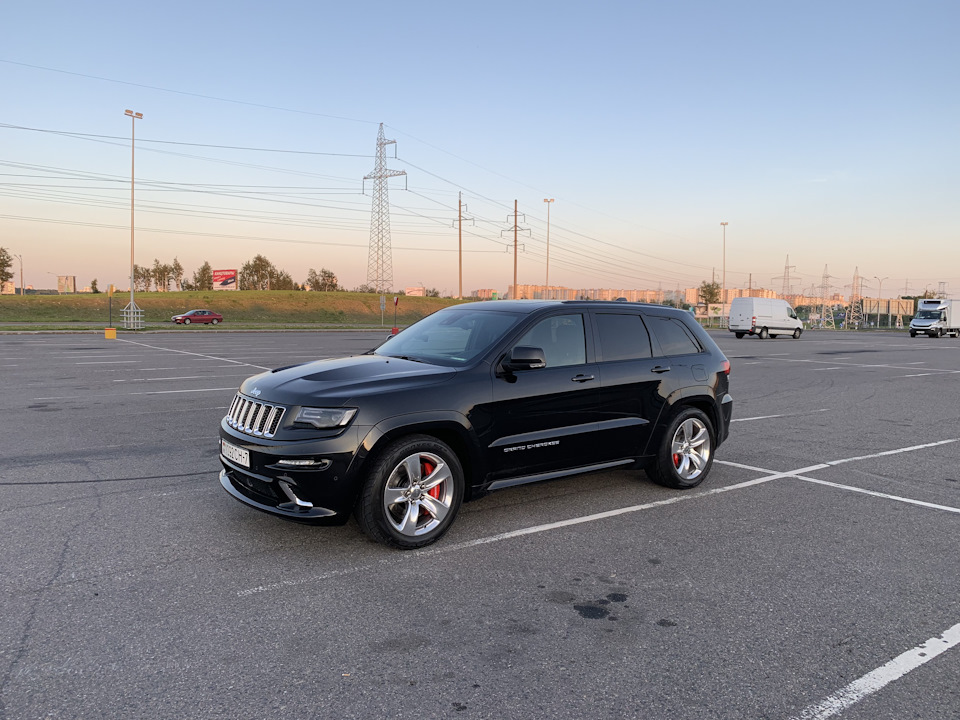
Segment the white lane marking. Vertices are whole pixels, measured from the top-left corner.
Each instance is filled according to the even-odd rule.
[[[432,555],[437,555],[524,536],[531,535],[626,514],[701,498],[766,483],[780,478],[793,478],[808,481],[812,480],[799,475],[823,469],[848,461],[841,460],[818,464],[788,472],[780,472],[733,462],[714,460],[719,464],[762,473],[763,477],[724,487],[688,495],[680,495],[664,500],[602,512],[591,515],[516,530],[454,544],[405,553],[398,556],[397,560],[412,559]],[[378,565],[386,565],[391,560],[383,560],[374,563],[334,570],[304,578],[289,579],[236,591],[239,598],[257,594],[367,571]],[[855,459],[866,459],[960,441],[960,438],[909,447]]]
[[[820,409],[801,413],[779,414],[764,416],[759,416],[744,418],[736,418],[731,420],[731,422],[742,422],[760,420],[775,418],[798,417],[816,413],[827,412],[829,409]]]
[[[233,360],[226,358],[198,353],[155,346],[124,339],[122,342],[158,350],[199,357],[216,360],[223,362],[257,368],[263,370],[270,370],[271,368]]]
[[[950,649],[960,644],[960,623],[953,626],[937,637],[931,638],[920,645],[899,655],[880,667],[865,675],[829,696],[819,703],[809,706],[791,720],[823,720],[838,714],[863,699]]]
[[[960,438],[955,438],[897,449],[879,452],[874,454],[832,461],[827,461],[826,464],[833,466],[849,462],[870,459],[892,455],[924,449],[954,443],[960,441]]]
[[[867,495],[932,509],[943,510],[949,512],[960,514],[960,508],[936,504],[869,490],[818,479],[801,476],[798,472],[791,476],[807,482],[808,482]]]
[[[779,472],[769,476],[694,494],[674,496],[668,499],[604,512],[526,528],[453,544],[400,554],[395,559],[399,561],[443,554],[518,537],[540,533],[626,514],[727,492],[768,482],[783,476]],[[369,571],[373,566],[390,564],[391,558],[380,562],[338,569],[304,578],[284,579],[277,582],[236,591],[239,598],[256,594],[325,580],[335,577]]]
[[[814,371],[826,371],[844,369],[841,367],[829,367],[825,368],[815,368]]]
[[[918,374],[914,374],[899,376],[897,377],[919,377],[935,375],[937,373],[920,373]]]
[[[61,396],[41,397],[31,398],[35,401],[46,400],[57,400],[66,399],[87,400],[95,397],[98,399],[123,397],[131,395],[146,395],[196,392],[224,391],[228,390],[234,392],[238,389],[236,386],[225,388],[209,388],[185,390],[155,391],[146,391],[121,393],[101,394],[93,396]]]
[[[856,363],[851,362],[846,364],[842,367],[857,368],[872,368],[917,370],[917,368],[899,364],[878,364]],[[838,360],[844,358],[833,358],[828,361],[824,360],[803,359],[781,358],[772,358],[785,362],[831,365]],[[960,373],[960,371],[935,368],[929,368],[933,373],[951,374]]]
[[[193,376],[164,377],[152,378],[118,379],[114,379],[113,382],[118,383],[127,383],[146,382],[159,381],[178,380],[201,379],[220,379],[226,377],[248,377],[248,373],[240,374],[223,374],[215,375]]]
[[[120,361],[87,361],[74,363],[77,365],[104,364],[116,364],[135,363],[142,362],[139,360],[124,360]]]
[[[167,394],[187,393],[196,392],[227,391],[236,392],[236,386],[224,388],[185,389],[178,390],[156,391],[148,391],[127,393],[130,395],[144,395]]]

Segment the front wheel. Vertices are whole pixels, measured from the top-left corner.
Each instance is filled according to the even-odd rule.
[[[668,427],[660,443],[654,465],[645,469],[649,478],[658,484],[677,489],[688,489],[699,485],[706,477],[713,463],[712,449],[714,445],[714,433],[711,422],[703,412],[695,408],[686,408],[677,414]]]
[[[917,333],[913,330],[911,330],[910,329],[909,334],[911,338],[915,338]]]
[[[362,530],[375,541],[401,549],[415,549],[431,544],[441,537],[452,525],[463,499],[465,482],[463,470],[455,453],[443,442],[425,435],[414,435],[394,441],[374,461],[369,470],[356,507],[355,516]]]
[[[792,335],[793,339],[799,339],[799,338],[801,334],[801,329],[797,328],[798,329],[795,329]]]
[[[183,321],[183,324],[187,325],[191,324],[191,320],[189,318],[185,318]]]
[[[762,339],[766,339],[770,337],[768,330],[765,326],[764,328],[763,327],[759,332],[759,338]]]

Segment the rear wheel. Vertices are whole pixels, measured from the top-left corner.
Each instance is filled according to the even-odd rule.
[[[770,337],[768,330],[766,327],[762,327],[758,334],[760,339],[766,339]]]
[[[654,465],[646,469],[647,475],[656,483],[670,488],[685,489],[695,487],[705,479],[712,465],[712,449],[714,445],[714,433],[711,422],[703,412],[695,408],[684,408],[670,423],[658,449]]]
[[[795,339],[799,339],[799,338],[801,334],[801,329],[797,328],[797,330],[796,328],[791,336]]]
[[[737,339],[741,339],[744,337],[745,333],[741,332],[737,332],[736,331],[735,336]]]
[[[215,318],[211,320],[211,324],[215,325],[219,323],[218,319]]]
[[[770,334],[770,338],[774,339],[777,338],[777,334]]]
[[[464,474],[456,454],[445,444],[434,438],[423,435],[414,435],[396,441],[389,445],[371,465],[355,510],[355,516],[362,530],[375,541],[402,549],[416,549],[434,542],[442,536],[453,523],[464,495]]]

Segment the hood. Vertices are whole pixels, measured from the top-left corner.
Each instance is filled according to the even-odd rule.
[[[298,405],[323,403],[334,406],[340,406],[357,397],[418,388],[443,382],[455,376],[456,369],[377,355],[364,355],[355,357],[317,361],[260,374],[247,379],[240,385],[240,392],[263,401],[287,405]]]

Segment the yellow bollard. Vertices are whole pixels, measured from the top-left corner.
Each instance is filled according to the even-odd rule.
[[[105,339],[109,339],[116,340],[116,328],[105,328]]]

